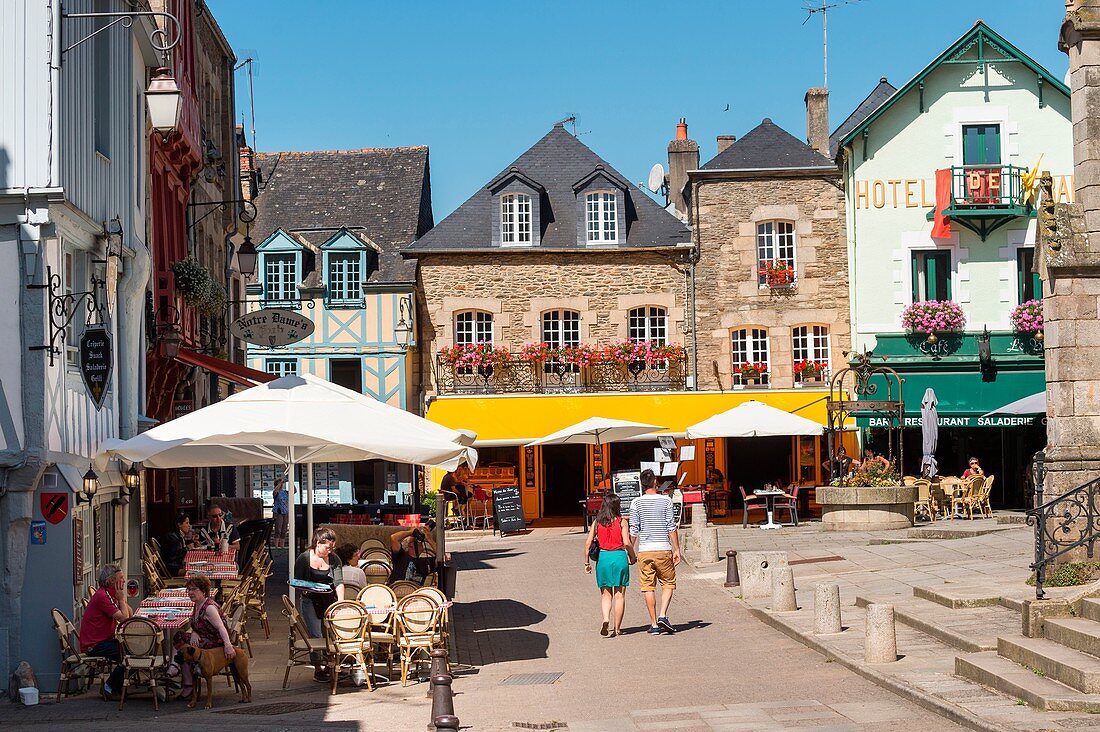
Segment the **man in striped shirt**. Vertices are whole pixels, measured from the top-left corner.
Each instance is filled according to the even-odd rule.
[[[637,552],[641,590],[645,598],[651,622],[649,634],[672,633],[677,632],[668,619],[668,610],[676,584],[675,569],[681,558],[678,536],[671,498],[658,493],[655,475],[651,469],[643,470],[640,477],[643,495],[633,500],[629,514],[629,527],[632,542],[637,542]],[[656,587],[658,580],[662,588],[660,614],[656,608]]]

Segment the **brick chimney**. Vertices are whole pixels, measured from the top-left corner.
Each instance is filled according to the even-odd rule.
[[[717,154],[720,154],[736,141],[736,135],[719,135],[717,138]]]
[[[668,172],[669,200],[680,218],[686,220],[688,216],[688,208],[685,191],[688,181],[687,171],[699,169],[699,144],[688,138],[686,119],[681,118],[677,126],[676,138],[668,144]]]
[[[243,124],[236,124],[235,129],[235,135],[239,151],[239,173],[242,198],[249,201],[253,200],[258,192],[254,153],[252,149],[246,142]]]
[[[828,88],[810,88],[805,95],[807,136],[807,144],[826,157],[830,157],[828,95]]]

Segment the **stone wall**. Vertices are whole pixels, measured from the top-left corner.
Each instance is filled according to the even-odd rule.
[[[695,237],[701,254],[696,268],[699,388],[704,390],[729,389],[732,383],[730,331],[748,325],[768,328],[772,385],[780,389],[793,386],[792,327],[817,324],[829,326],[833,370],[847,363],[842,353],[850,348],[848,277],[843,194],[839,187],[839,177],[828,181],[821,176],[740,178],[727,180],[695,179],[692,183],[697,203]],[[771,218],[795,222],[796,264],[796,288],[774,289],[759,286],[756,235],[757,223]],[[715,362],[721,383],[714,376]]]
[[[523,344],[541,341],[541,313],[553,309],[571,309],[581,312],[581,343],[600,345],[627,337],[627,311],[644,304],[665,307],[668,314],[668,342],[684,343],[687,255],[685,251],[637,252],[619,249],[597,252],[560,253],[512,252],[436,254],[421,256],[418,271],[418,313],[421,320],[420,347],[422,373],[427,376],[440,348],[454,344],[454,313],[464,310],[484,310],[494,314],[494,343],[517,351]]]

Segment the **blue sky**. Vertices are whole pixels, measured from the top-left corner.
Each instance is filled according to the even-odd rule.
[[[804,90],[822,83],[822,38],[820,14],[805,22],[807,0],[638,1],[406,2],[311,0],[206,0],[239,57],[254,51],[257,137],[260,151],[307,150],[429,145],[435,219],[437,223],[549,130],[555,121],[575,114],[577,136],[634,182],[644,181],[653,162],[666,162],[666,148],[680,116],[688,119],[690,136],[700,142],[702,162],[714,156],[716,134],[743,135],[767,116],[797,137],[805,138]],[[899,87],[980,18],[1062,79],[1068,67],[1067,57],[1055,47],[1064,6],[1059,0],[920,0],[860,0],[828,10],[830,123],[836,127],[884,75]],[[237,72],[238,118],[248,110],[247,77]]]

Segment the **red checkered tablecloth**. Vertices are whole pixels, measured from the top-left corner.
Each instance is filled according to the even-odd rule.
[[[226,562],[233,563],[236,561],[236,556],[237,550],[233,547],[227,552],[221,552],[210,550],[190,550],[186,552],[184,559],[185,563],[200,561]]]
[[[199,576],[203,576],[213,580],[234,580],[239,579],[238,569],[235,563],[215,562],[207,564],[188,564],[186,567],[185,576],[189,578]]]
[[[181,596],[178,589],[167,589],[144,599],[139,606],[135,615],[148,618],[158,625],[161,629],[171,632],[179,629],[189,622],[194,605],[185,595]]]

